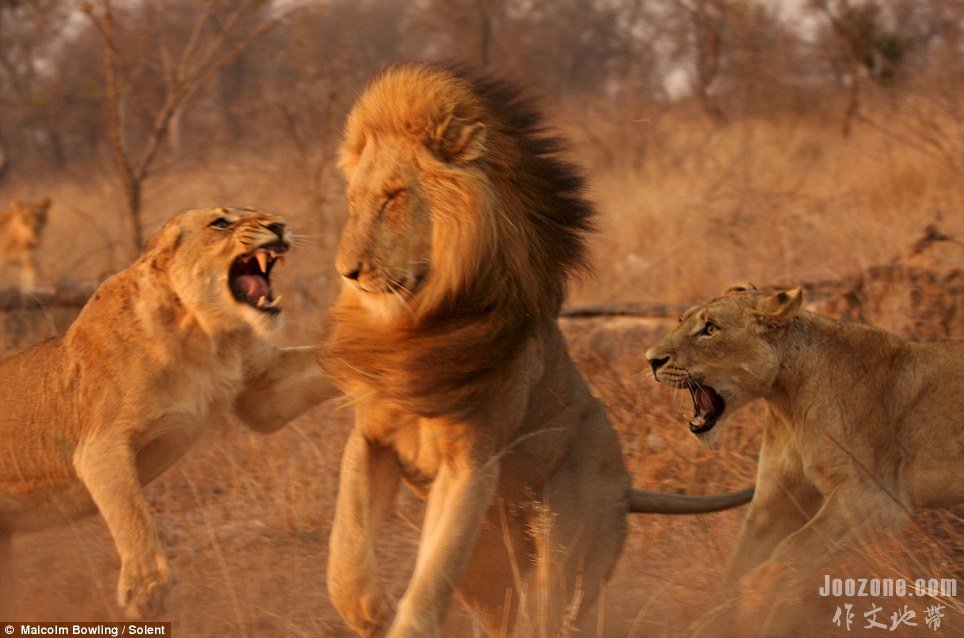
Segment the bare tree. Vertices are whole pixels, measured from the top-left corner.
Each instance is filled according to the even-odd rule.
[[[105,87],[104,100],[106,127],[114,165],[123,187],[130,226],[130,241],[133,250],[138,251],[143,247],[142,199],[144,182],[156,172],[159,153],[175,122],[192,97],[216,71],[237,58],[251,42],[278,22],[284,14],[271,14],[263,0],[243,0],[234,2],[207,0],[194,21],[189,36],[177,54],[159,41],[153,43],[155,56],[160,65],[155,70],[143,59],[137,67],[131,60],[134,56],[122,46],[118,33],[118,19],[110,0],[101,0],[96,7],[91,1],[84,4],[84,10],[101,37]],[[140,116],[140,122],[136,122],[130,111]],[[156,99],[151,99],[158,86],[160,90]],[[151,34],[143,33],[142,38],[149,38]]]
[[[911,42],[898,32],[885,29],[883,25],[881,5],[875,0],[811,0],[811,7],[823,15],[827,20],[834,35],[843,46],[848,66],[847,75],[848,93],[841,133],[846,137],[850,134],[853,120],[860,111],[860,79],[865,73],[878,80],[888,80],[892,79]]]

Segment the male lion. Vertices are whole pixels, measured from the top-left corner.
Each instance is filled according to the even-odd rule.
[[[169,583],[168,567],[141,489],[181,457],[211,421],[231,413],[257,432],[272,432],[336,391],[316,361],[314,348],[275,348],[264,339],[279,320],[280,307],[271,286],[271,273],[290,244],[283,220],[276,215],[246,209],[218,208],[188,211],[171,219],[149,242],[143,254],[131,266],[102,283],[66,334],[0,360],[0,551],[0,560],[9,549],[10,534],[77,518],[99,510],[108,525],[122,560],[117,601],[132,617],[158,612]],[[9,583],[11,576],[0,574],[0,582]]]
[[[461,71],[426,65],[402,65],[386,71],[367,88],[349,115],[339,161],[348,181],[349,217],[341,238],[336,265],[346,284],[333,312],[323,364],[356,402],[356,423],[344,454],[329,556],[328,595],[345,620],[361,634],[386,632],[390,638],[438,636],[455,590],[476,608],[492,630],[519,612],[524,592],[530,607],[518,615],[553,632],[565,621],[587,619],[622,547],[628,511],[674,513],[713,511],[747,502],[750,493],[712,497],[685,497],[632,490],[613,426],[570,360],[556,320],[568,274],[585,266],[585,238],[596,212],[581,195],[583,182],[575,168],[558,158],[559,141],[545,136],[539,115],[513,88]],[[378,577],[374,548],[380,525],[390,515],[400,479],[428,501],[414,573],[392,619],[393,604]]]
[[[12,265],[18,264],[20,268],[20,277],[19,286],[21,290],[26,291],[34,287],[36,281],[37,265],[36,255],[42,233],[47,221],[47,214],[51,203],[49,198],[44,197],[32,202],[23,203],[16,199],[12,199],[10,208],[0,213],[0,267],[7,268]]]
[[[956,383],[964,378],[964,341],[912,343],[870,326],[836,321],[801,310],[801,289],[769,295],[745,285],[729,289],[723,296],[686,311],[679,325],[646,353],[658,381],[690,390],[696,415],[689,429],[703,439],[716,436],[727,415],[758,396],[766,401],[766,416],[755,494],[725,574],[724,585],[731,585],[758,565],[768,563],[755,575],[787,578],[781,571],[792,565],[803,586],[807,577],[841,550],[886,529],[897,530],[917,508],[950,506],[964,501],[960,470],[964,449],[964,396]]]

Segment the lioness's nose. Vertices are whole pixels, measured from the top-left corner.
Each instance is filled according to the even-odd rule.
[[[268,230],[277,235],[280,239],[284,239],[285,224],[281,223],[272,223],[266,226]]]
[[[662,367],[670,361],[671,357],[667,355],[661,356],[655,349],[651,349],[646,352],[646,356],[653,370],[654,374]]]

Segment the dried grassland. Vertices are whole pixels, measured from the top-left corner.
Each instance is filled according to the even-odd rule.
[[[786,116],[713,127],[681,114],[649,119],[641,112],[606,149],[574,128],[575,154],[589,169],[594,196],[604,214],[596,248],[596,276],[573,287],[571,304],[653,300],[676,304],[697,301],[742,278],[765,284],[842,278],[910,254],[913,243],[935,219],[943,232],[964,241],[964,179],[956,162],[902,133],[895,139],[865,126],[843,140],[835,123]],[[146,490],[178,580],[168,615],[178,636],[350,636],[325,598],[324,571],[340,452],[351,421],[351,407],[326,404],[276,435],[264,438],[221,424],[184,460]],[[752,406],[732,420],[719,451],[699,450],[680,415],[690,410],[686,397],[653,383],[642,353],[673,321],[673,319],[563,320],[578,366],[608,407],[621,436],[626,461],[639,487],[691,493],[710,493],[741,487],[753,481],[761,410]],[[179,209],[209,204],[253,205],[281,211],[300,235],[298,250],[278,280],[287,300],[286,343],[313,340],[322,314],[338,288],[331,263],[344,206],[334,177],[312,191],[293,155],[280,151],[263,155],[241,152],[166,173],[150,184],[145,197],[151,228]],[[712,606],[713,592],[743,515],[740,510],[692,517],[634,516],[622,559],[606,593],[604,625],[608,636],[678,636]],[[14,546],[20,593],[13,615],[19,620],[104,620],[118,616],[112,597],[119,562],[102,521],[94,518],[68,527],[17,537]],[[96,277],[122,267],[126,260],[117,190],[98,168],[90,174],[39,176],[33,182],[9,185],[0,197],[47,193],[55,201],[41,259],[47,279]],[[945,576],[964,584],[964,510],[922,514],[905,534],[833,569],[842,576]],[[380,551],[385,576],[395,593],[403,589],[416,549],[421,505],[406,496],[383,535]],[[32,314],[6,315],[0,344],[6,351],[38,340],[61,328],[70,317]],[[913,258],[923,267],[944,273],[964,270],[964,245],[945,240]],[[835,601],[822,601],[812,611],[809,635],[842,635],[832,624]],[[951,600],[940,635],[964,635],[964,609]],[[964,338],[964,298],[943,331],[919,336]],[[922,631],[894,635],[931,635],[922,625],[923,603],[910,599],[879,600],[888,616],[898,604],[915,607]],[[878,312],[867,318],[899,330],[907,316]],[[767,610],[746,636],[766,635]],[[899,313],[928,312],[925,304],[900,308]],[[941,122],[961,140],[964,125]],[[453,635],[472,635],[466,618]],[[611,122],[585,123],[604,132]],[[631,142],[632,156],[619,148]]]

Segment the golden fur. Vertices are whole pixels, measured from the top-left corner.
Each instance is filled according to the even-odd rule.
[[[730,586],[756,567],[766,564],[746,579],[756,585],[787,580],[790,574],[778,572],[792,567],[806,591],[817,592],[817,582],[805,580],[830,558],[861,539],[899,528],[917,508],[950,506],[964,501],[964,484],[960,479],[961,460],[964,456],[964,397],[957,386],[964,377],[964,341],[913,343],[867,325],[836,321],[801,310],[801,289],[769,295],[745,284],[686,312],[679,326],[646,352],[658,380],[684,388],[688,382],[717,392],[726,402],[716,432],[729,414],[756,397],[766,401],[766,415],[757,481],[757,489],[723,580]]]
[[[390,68],[367,88],[348,117],[340,161],[346,177],[350,213],[341,238],[336,265],[346,284],[334,308],[323,364],[356,401],[356,424],[344,454],[329,560],[329,596],[343,617],[358,633],[384,632],[391,638],[439,636],[455,589],[494,630],[514,615],[545,625],[551,636],[564,623],[591,620],[600,585],[608,576],[622,547],[627,511],[703,512],[747,501],[748,494],[717,498],[658,495],[632,490],[614,429],[569,358],[556,318],[568,276],[586,266],[585,237],[596,213],[582,195],[582,178],[558,156],[560,142],[544,134],[533,106],[505,84],[430,64]],[[380,584],[374,551],[380,523],[390,514],[400,480],[428,499],[414,575],[397,607]],[[537,635],[532,626],[518,629],[525,635]],[[529,608],[519,613],[527,590]],[[591,635],[590,621],[580,635]]]
[[[19,288],[25,291],[34,287],[38,268],[37,263],[37,253],[42,233],[47,221],[47,215],[50,205],[50,199],[45,197],[32,202],[23,203],[14,198],[9,209],[0,213],[0,267],[7,268],[13,265],[19,265],[20,274],[19,281]],[[0,284],[0,288],[6,287]]]
[[[101,284],[66,334],[0,360],[0,520],[0,582],[9,583],[16,578],[1,572],[11,533],[38,529],[100,511],[109,527],[122,560],[117,601],[132,617],[158,612],[170,582],[168,566],[140,488],[172,465],[213,422],[230,414],[259,432],[271,432],[336,392],[319,365],[313,348],[276,348],[266,340],[278,321],[276,309],[269,311],[239,300],[231,290],[229,272],[239,258],[249,263],[259,250],[276,255],[288,248],[283,219],[269,213],[225,208],[188,211],[173,218],[153,237],[139,260]],[[0,592],[0,603],[12,592]]]

